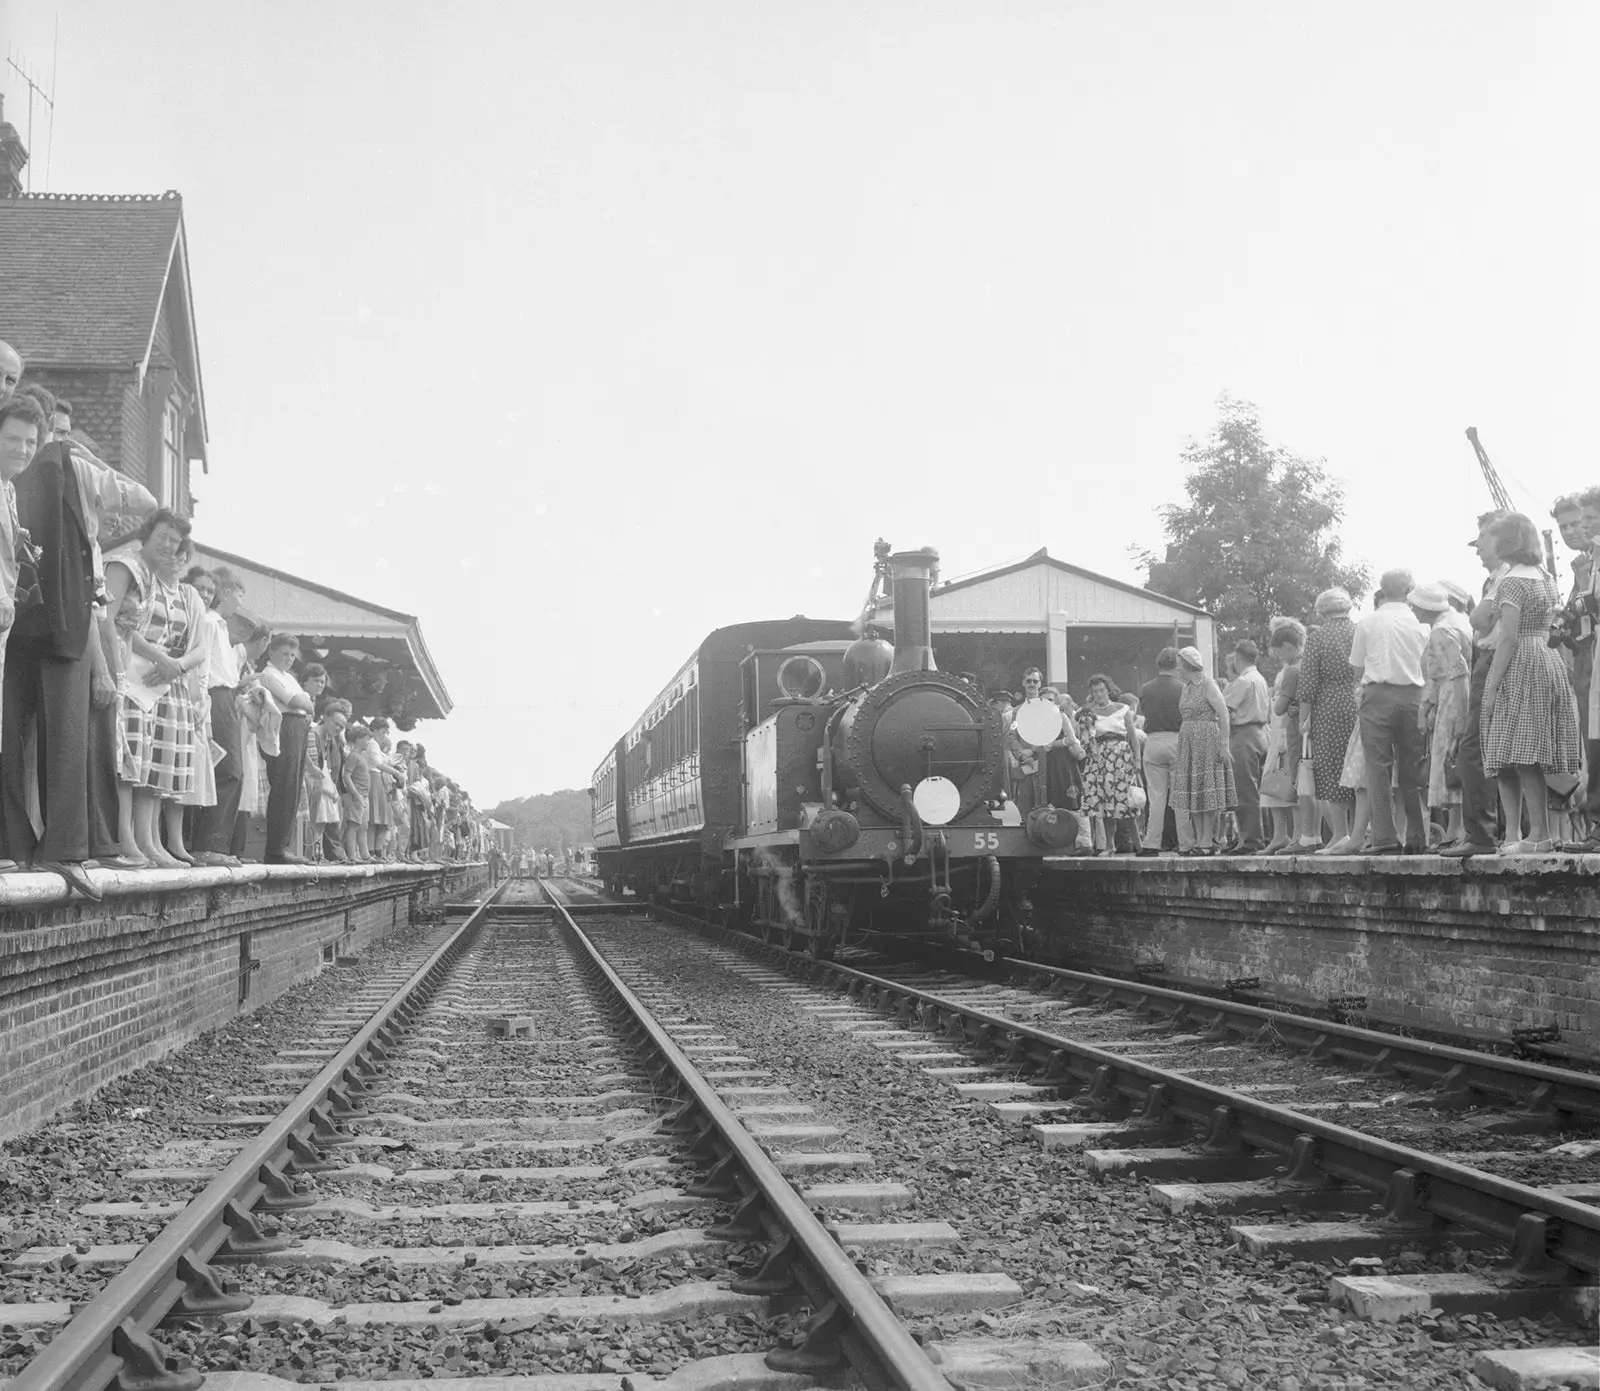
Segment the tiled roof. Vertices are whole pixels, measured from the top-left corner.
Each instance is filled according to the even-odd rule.
[[[28,195],[0,200],[0,340],[11,343],[31,364],[130,367],[144,362],[181,227],[182,199],[175,191],[153,196]]]

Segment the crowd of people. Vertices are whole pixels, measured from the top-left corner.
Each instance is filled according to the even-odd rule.
[[[1104,675],[1090,676],[1083,703],[1045,683],[1037,667],[1024,672],[1021,699],[1003,690],[990,697],[1007,727],[1007,791],[1020,817],[1045,804],[1078,819],[1077,849],[1093,854],[1179,854],[1524,856],[1555,851],[1600,852],[1600,652],[1594,637],[1600,599],[1600,493],[1600,488],[1558,500],[1552,514],[1575,555],[1573,589],[1564,604],[1531,518],[1502,510],[1482,514],[1473,547],[1487,575],[1476,593],[1451,580],[1420,582],[1405,568],[1383,574],[1370,610],[1357,616],[1350,593],[1334,587],[1319,595],[1310,615],[1274,617],[1264,637],[1274,679],[1261,672],[1262,648],[1248,636],[1234,643],[1219,682],[1195,647],[1163,649],[1154,678],[1132,694]],[[1064,714],[1060,736],[1048,745],[1027,745],[1018,732],[1020,709],[1029,701],[1052,701]]]
[[[148,490],[95,457],[85,438],[73,432],[70,403],[25,380],[20,355],[0,342],[0,825],[0,872],[52,870],[89,899],[100,895],[87,871],[243,864],[251,816],[266,816],[265,863],[480,858],[488,830],[464,791],[429,764],[423,745],[396,738],[387,718],[358,721],[319,663],[303,659],[296,636],[252,623],[239,643],[230,628],[246,592],[228,568],[196,566],[190,520],[160,506]]]

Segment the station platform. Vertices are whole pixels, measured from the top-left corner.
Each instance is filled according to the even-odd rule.
[[[486,863],[279,866],[137,871],[89,871],[102,902],[84,900],[53,873],[0,875],[0,1139],[24,1132],[113,1079],[264,1003],[426,912],[485,890],[490,876]]]
[[[1579,1051],[1600,1055],[1600,856],[1554,855],[1521,858],[1453,860],[1434,855],[1391,857],[1059,857],[1048,860],[1035,898],[1042,953],[1059,964],[1169,984],[1200,985],[1248,999],[1328,1013],[1366,1016],[1376,1022],[1441,1036],[1513,1043],[1520,1031],[1558,1035]]]

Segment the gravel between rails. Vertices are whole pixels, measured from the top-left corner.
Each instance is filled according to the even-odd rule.
[[[358,1141],[328,1151],[342,1169],[313,1176],[317,1203],[404,1207],[412,1214],[385,1221],[378,1212],[300,1210],[273,1218],[296,1249],[228,1272],[250,1293],[322,1301],[332,1322],[247,1313],[216,1327],[187,1322],[162,1330],[162,1342],[203,1369],[257,1371],[308,1383],[372,1377],[604,1372],[667,1375],[699,1357],[764,1351],[798,1331],[799,1315],[769,1310],[675,1316],[655,1323],[553,1315],[509,1319],[472,1313],[477,1300],[587,1297],[601,1305],[681,1288],[722,1286],[755,1255],[743,1245],[703,1242],[698,1232],[724,1209],[680,1194],[700,1172],[683,1160],[675,1138],[654,1133],[659,1107],[648,1082],[632,1073],[560,933],[549,923],[491,922],[390,1058],[364,1118],[349,1123]],[[77,1300],[93,1295],[113,1271],[73,1263],[90,1245],[146,1241],[165,1219],[152,1215],[88,1217],[75,1212],[82,1202],[184,1202],[204,1184],[204,1177],[137,1175],[140,1169],[204,1170],[225,1164],[251,1129],[204,1123],[219,1113],[268,1115],[321,1065],[283,1072],[284,1054],[349,1033],[346,989],[279,1004],[257,1046],[236,1052],[193,1049],[129,1079],[76,1122],[106,1172],[52,1192],[51,1223],[35,1220],[12,1232],[12,1246],[66,1244],[78,1249],[44,1269],[8,1273],[7,1300]],[[347,1326],[342,1306],[418,1305],[438,1322]],[[16,1371],[50,1335],[48,1329],[0,1332],[0,1377]],[[491,1038],[490,1016],[529,1015],[535,1022],[532,1038]],[[143,1108],[137,1145],[128,1144],[122,1112]],[[483,1211],[450,1215],[432,1209],[452,1202]],[[412,944],[421,951],[444,934],[436,929]],[[511,1209],[517,1203],[547,1204],[536,1215]]]
[[[1298,1260],[1249,1258],[1234,1248],[1227,1219],[1158,1213],[1137,1180],[1089,1178],[1069,1154],[1043,1150],[1024,1128],[1003,1125],[984,1104],[964,1101],[913,1063],[853,1039],[803,1010],[800,1001],[746,978],[763,970],[752,959],[685,931],[634,918],[591,918],[581,924],[606,954],[648,962],[651,976],[669,983],[693,1023],[711,1026],[816,1113],[807,1119],[841,1127],[837,1148],[871,1153],[871,1179],[906,1181],[916,1196],[898,1219],[950,1221],[962,1236],[958,1246],[896,1257],[896,1267],[1003,1271],[1024,1285],[1026,1300],[996,1315],[911,1320],[929,1341],[981,1328],[1004,1335],[1057,1335],[1087,1340],[1113,1361],[1112,1387],[1267,1387],[1279,1391],[1363,1387],[1452,1388],[1480,1386],[1469,1368],[1482,1349],[1569,1344],[1573,1330],[1558,1322],[1427,1315],[1387,1326],[1358,1321],[1327,1303],[1327,1270]],[[1437,1254],[1409,1253],[1385,1267],[1395,1273],[1470,1267],[1473,1259],[1449,1246]],[[813,987],[807,994],[815,1004],[841,1004],[839,993]]]
[[[57,1266],[36,1270],[18,1269],[12,1257],[32,1246],[66,1246],[87,1250],[91,1245],[146,1241],[158,1233],[165,1219],[91,1218],[77,1212],[84,1203],[147,1201],[154,1186],[123,1179],[125,1171],[164,1161],[168,1147],[194,1139],[198,1118],[228,1110],[228,1094],[262,1090],[260,1069],[313,1032],[349,1038],[356,1026],[336,1026],[327,1019],[360,992],[393,993],[454,928],[439,922],[399,928],[372,945],[355,965],[325,971],[258,1010],[248,1013],[119,1079],[31,1133],[0,1143],[0,1266],[6,1301],[85,1300],[97,1294],[114,1272],[82,1266],[75,1251]],[[48,1339],[48,1334],[21,1332],[0,1338],[0,1375],[11,1375]],[[191,1195],[180,1186],[166,1196],[181,1199]]]

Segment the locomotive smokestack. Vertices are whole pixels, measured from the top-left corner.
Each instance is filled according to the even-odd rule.
[[[895,643],[891,674],[909,671],[930,671],[937,670],[931,644],[930,593],[939,558],[936,550],[925,548],[895,553],[890,557]]]

